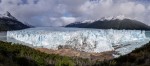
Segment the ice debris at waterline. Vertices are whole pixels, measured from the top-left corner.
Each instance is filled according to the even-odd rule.
[[[12,38],[17,40],[20,41],[24,42],[28,44],[32,44],[32,45],[37,47],[41,46],[45,48],[52,49],[56,49],[65,47],[66,48],[70,48],[82,51],[89,52],[97,52],[114,51],[112,50],[116,51],[121,54],[125,54],[130,52],[135,49],[135,48],[140,47],[145,44],[149,42],[149,39],[146,37],[145,32],[146,31],[134,30],[115,30],[111,29],[107,30],[97,29],[88,29],[70,28],[32,28],[23,30],[15,31],[8,31],[7,34],[7,41],[9,41],[9,38]]]

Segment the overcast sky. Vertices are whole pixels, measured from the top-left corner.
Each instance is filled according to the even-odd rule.
[[[8,11],[19,20],[25,23],[27,23],[34,26],[63,26],[67,24],[72,23],[76,21],[88,20],[92,20],[99,19],[103,17],[114,16],[124,15],[129,18],[135,19],[143,22],[149,25],[150,25],[150,0],[0,0],[0,13],[4,13],[4,12]]]

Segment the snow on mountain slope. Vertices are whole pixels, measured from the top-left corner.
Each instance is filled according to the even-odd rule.
[[[113,20],[117,20],[115,19],[121,20],[126,19],[130,19],[130,18],[123,15],[119,15],[117,16],[111,16],[103,17],[99,19],[93,20],[86,20],[79,22],[82,23],[92,23],[96,21],[100,21],[109,20],[107,21]]]
[[[99,20],[102,21],[107,20],[111,21],[109,20],[113,20],[120,19],[118,20],[129,19],[131,18],[126,17],[123,15],[117,15],[119,16],[115,16],[103,17]]]
[[[3,18],[15,20],[18,20],[14,17],[7,11],[6,13],[0,14],[0,18]]]
[[[28,29],[16,31],[9,31],[7,32],[7,36],[8,38],[12,38],[26,43],[31,44],[36,47],[42,46],[42,47],[50,49],[55,49],[57,50],[58,48],[63,46],[71,48],[77,50],[88,52],[98,52],[112,51],[114,50],[121,54],[126,54],[130,52],[136,48],[142,46],[142,45],[147,43],[149,40],[145,35],[145,31],[135,30],[115,30],[111,29],[107,30],[95,29],[88,29],[70,28],[30,28],[32,29]],[[9,39],[6,40],[9,41]]]

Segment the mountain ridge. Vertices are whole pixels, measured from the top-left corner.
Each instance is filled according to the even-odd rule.
[[[89,28],[104,29],[114,29],[123,30],[121,29],[130,30],[150,30],[150,26],[147,25],[139,21],[130,19],[128,18],[120,18],[122,19],[114,18],[108,18],[110,19],[105,18],[101,18],[101,19],[93,21],[94,22],[77,22],[66,25],[65,27],[70,27],[85,28]]]

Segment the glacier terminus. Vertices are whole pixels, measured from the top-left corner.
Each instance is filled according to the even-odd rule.
[[[119,54],[122,55],[126,54],[130,52],[136,48],[140,47],[145,44],[149,42],[150,39],[149,38],[146,33],[148,31],[134,30],[120,30],[106,29],[108,30],[100,29],[95,29],[77,28],[61,28],[63,27],[57,28],[59,27],[55,28],[54,27],[52,28],[44,27],[40,27],[36,28],[31,28],[22,30],[12,31],[7,31],[7,41],[14,42],[10,39],[14,39],[25,43],[28,44],[32,45],[34,47],[40,47],[45,48],[52,49],[56,50],[60,48],[65,47],[81,51],[88,52],[94,52],[98,53],[108,51],[115,51]]]

